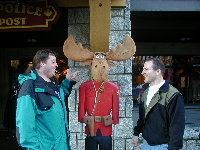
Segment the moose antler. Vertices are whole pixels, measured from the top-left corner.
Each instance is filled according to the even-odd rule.
[[[128,60],[130,58],[134,55],[136,51],[136,47],[135,43],[131,37],[127,35],[126,37],[125,35],[124,42],[123,44],[118,43],[117,47],[115,49],[111,49],[110,51],[106,53],[106,58],[107,60],[120,61]]]
[[[75,61],[82,62],[88,60],[92,60],[94,56],[94,53],[89,51],[90,50],[86,49],[83,48],[81,43],[76,44],[73,37],[71,36],[69,36],[65,41],[63,46],[63,50],[64,54],[67,58],[72,60]]]

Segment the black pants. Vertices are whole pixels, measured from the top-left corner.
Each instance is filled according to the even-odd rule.
[[[97,136],[92,137],[88,135],[85,140],[85,150],[98,150],[98,146],[99,146],[99,150],[112,150],[112,137],[110,136],[102,136],[101,132],[98,128],[96,135]]]

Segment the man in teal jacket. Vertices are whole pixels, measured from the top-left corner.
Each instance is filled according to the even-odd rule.
[[[65,103],[64,101],[66,97],[68,97],[71,91],[72,87],[75,83],[75,78],[78,71],[71,74],[67,74],[66,77],[59,86],[54,83],[53,77],[55,74],[56,68],[57,66],[55,53],[47,49],[45,50],[39,50],[36,54],[33,59],[33,68],[28,75],[19,75],[19,81],[21,88],[19,92],[17,101],[16,118],[16,134],[19,145],[23,148],[30,150],[70,150],[69,139],[69,131],[67,119],[67,115]]]

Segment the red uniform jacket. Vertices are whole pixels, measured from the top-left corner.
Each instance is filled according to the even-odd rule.
[[[110,114],[111,111],[112,113],[113,124],[118,124],[119,122],[119,87],[115,83],[108,81],[106,81],[104,85],[104,89],[100,96],[99,101],[97,105],[93,115],[96,116],[105,116]],[[83,118],[85,114],[91,115],[91,114],[93,110],[95,98],[95,89],[96,88],[97,91],[101,85],[101,83],[94,81],[95,86],[94,88],[94,86],[92,80],[91,80],[81,84],[79,90],[79,102],[78,117],[78,121],[82,123],[83,123]],[[104,126],[103,122],[95,122],[94,129],[94,133],[96,134],[97,129],[100,129],[102,136],[108,136],[112,134],[112,125],[108,126]],[[85,131],[88,136],[89,132],[87,125]]]

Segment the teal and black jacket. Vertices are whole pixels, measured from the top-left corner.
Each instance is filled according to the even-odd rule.
[[[69,127],[68,129],[67,113],[65,103],[65,98],[68,97],[71,91],[72,87],[75,83],[66,79],[62,81],[61,85],[57,86],[55,83],[54,86],[56,88],[53,88],[45,81],[39,76],[35,70],[32,70],[28,76],[20,74],[18,79],[21,86],[18,96],[17,102],[16,117],[16,134],[19,145],[23,148],[30,150],[70,150]]]
[[[159,90],[153,97],[149,105],[147,107],[146,103],[149,86],[148,84],[144,84],[143,89],[144,87],[144,91],[142,94],[141,100],[139,108],[139,118],[136,126],[134,129],[134,135],[138,136],[141,132],[143,137],[148,143],[151,146],[163,144],[168,144],[168,149],[171,150],[176,150],[180,149],[183,145],[183,137],[185,125],[185,120],[184,103],[183,98],[180,92],[175,88],[171,85],[170,86],[169,81],[165,81],[165,83],[161,86]]]

